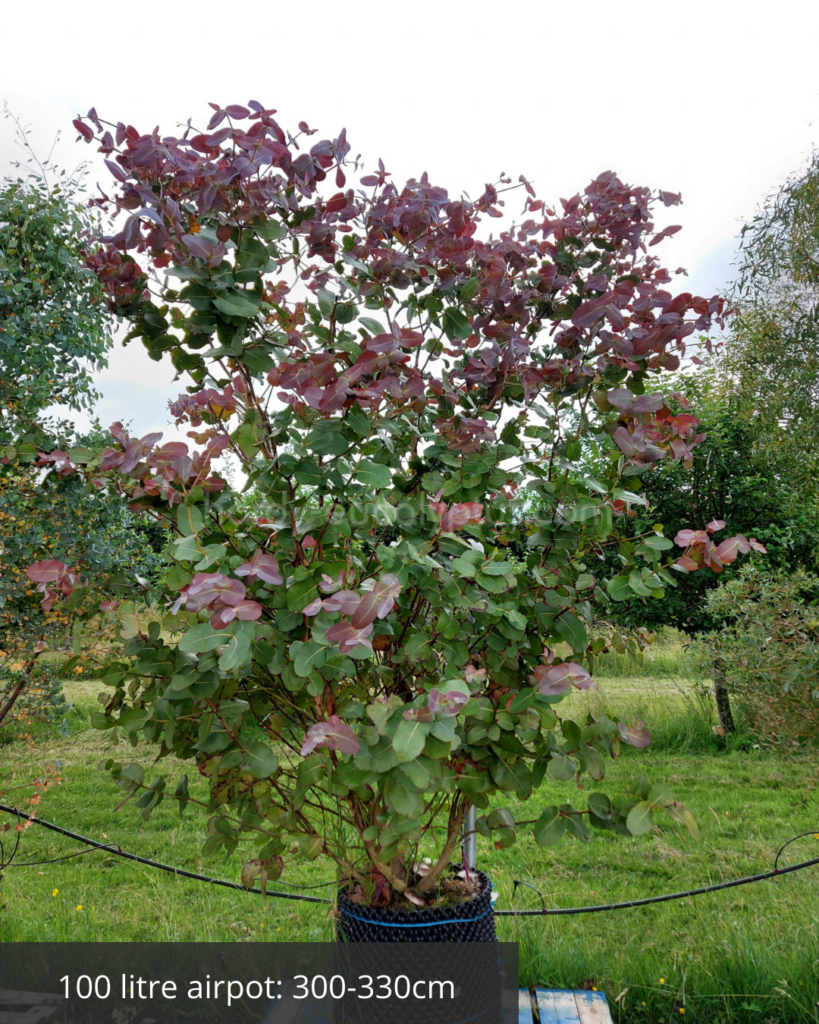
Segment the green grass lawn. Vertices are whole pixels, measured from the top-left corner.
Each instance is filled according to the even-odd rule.
[[[524,834],[515,847],[500,851],[479,837],[479,865],[490,873],[501,895],[497,908],[539,906],[537,894],[522,888],[512,905],[512,882],[518,878],[540,889],[548,906],[576,906],[637,898],[696,887],[770,869],[777,848],[794,833],[819,828],[816,757],[811,754],[775,755],[738,741],[720,750],[707,720],[687,695],[691,687],[670,677],[602,678],[603,693],[575,694],[564,707],[577,718],[587,705],[627,719],[644,717],[655,738],[648,751],[630,751],[608,767],[606,785],[613,791],[639,774],[667,782],[696,814],[703,836],[697,843],[674,828],[657,829],[642,839],[622,839],[599,833],[586,845],[570,840],[541,850]],[[615,1021],[816,1022],[819,997],[819,868],[771,881],[653,907],[577,917],[499,919],[499,938],[520,942],[522,983],[562,987],[594,985],[608,993]],[[332,939],[330,907],[283,901],[206,886],[98,852],[58,863],[7,869],[0,885],[0,941],[320,941]],[[49,726],[35,730],[33,748],[19,740],[0,748],[0,789],[37,777],[47,766],[57,766],[64,780],[41,800],[39,816],[99,840],[174,865],[237,881],[239,864],[201,861],[202,819],[193,807],[181,821],[172,801],[163,802],[146,823],[130,803],[112,814],[123,794],[97,765],[106,756],[151,763],[147,749],[121,744],[112,752],[109,736],[86,728],[99,685],[73,682],[65,688],[76,708],[67,717],[68,736]],[[22,837],[18,861],[41,860],[78,852],[73,842],[33,825]],[[571,784],[548,784],[525,805],[512,808],[520,819],[535,818],[542,807],[570,799]],[[332,880],[332,872],[319,861],[287,870],[282,881],[310,886]],[[819,857],[819,840],[809,837],[788,848],[787,862]]]

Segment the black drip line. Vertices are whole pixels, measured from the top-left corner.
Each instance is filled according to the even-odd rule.
[[[314,903],[331,903],[332,901],[325,898],[267,890],[263,892],[260,888],[247,888],[241,884],[214,878],[179,868],[174,867],[124,851],[118,846],[111,844],[102,844],[39,818],[31,818],[17,809],[0,804],[0,811],[17,815],[18,819],[24,818],[43,827],[88,845],[91,849],[83,851],[82,854],[103,850],[128,860],[171,873],[175,875],[236,890],[278,898]],[[8,862],[0,863],[0,868],[31,866],[50,863],[68,858],[12,864],[19,845],[20,831],[14,849]],[[2,857],[2,845],[0,841],[0,857]],[[81,854],[68,855],[76,856]]]
[[[247,888],[241,884],[214,878],[168,865],[124,851],[116,844],[102,844],[42,819],[30,817],[16,808],[0,804],[0,811],[16,815],[20,824],[21,818],[87,845],[89,849],[73,854],[47,860],[13,863],[19,846],[21,831],[17,832],[16,843],[9,859],[5,861],[2,841],[0,841],[0,871],[10,867],[28,867],[58,862],[99,850],[179,876],[232,889],[276,898],[323,904],[333,903],[331,899],[253,888]],[[819,830],[811,830],[791,837],[777,852],[773,870],[700,888],[624,902],[571,908],[547,908],[523,910],[496,910],[493,916],[535,916],[574,915],[627,909],[691,897],[777,877],[819,864],[819,857],[782,868],[778,867],[780,857],[787,846],[801,838],[819,835]],[[524,886],[536,892],[544,903],[542,894],[531,883],[513,879],[513,899],[519,887]],[[313,886],[292,886],[304,890],[326,887],[337,883],[331,882]]]

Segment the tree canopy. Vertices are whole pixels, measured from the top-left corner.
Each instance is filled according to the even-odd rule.
[[[756,434],[755,452],[776,461],[785,458],[793,460],[792,476],[800,475],[802,488],[815,490],[819,465],[819,305],[819,154],[813,153],[805,169],[793,175],[765,201],[755,218],[743,228],[733,299],[738,309],[718,364],[738,415],[748,417]]]
[[[132,508],[148,508],[168,526],[167,565],[153,619],[99,670],[110,696],[91,722],[193,763],[210,785],[207,855],[247,851],[243,879],[276,878],[290,857],[330,856],[349,884],[393,891],[424,907],[448,867],[469,806],[483,808],[476,827],[505,847],[519,832],[511,807],[487,808],[494,791],[528,799],[543,780],[603,779],[604,757],[650,741],[642,723],[561,719],[553,708],[569,691],[593,686],[594,658],[606,644],[589,633],[594,610],[643,595],[661,599],[679,574],[725,567],[760,544],[744,535],[720,537],[725,523],[691,521],[672,538],[659,528],[619,541],[630,512],[645,503],[641,481],[662,460],[690,463],[699,425],[657,387],[701,331],[722,320],[724,300],[676,291],[655,247],[680,226],[655,222],[680,196],[629,185],[607,171],[557,207],[546,205],[521,175],[524,221],[496,237],[483,224],[499,215],[506,177],[473,199],[454,197],[423,175],[398,187],[382,162],[352,187],[347,133],[313,143],[307,124],[288,134],[259,102],[214,107],[206,129],[167,135],[101,121],[94,110],[74,123],[83,138],[98,145],[117,184],[102,204],[120,219],[88,254],[110,302],[155,359],[166,353],[191,382],[170,408],[196,447],[112,427],[113,444],[66,463],[94,486],[127,495]],[[587,808],[548,806],[531,830],[540,845],[589,836],[587,825],[625,835],[643,835],[658,815],[695,828],[692,817],[665,788],[639,780],[624,794],[590,793]],[[85,622],[115,621],[129,610],[97,592],[63,560],[43,559],[27,569],[45,610],[69,607]],[[107,765],[146,817],[167,795],[165,774],[147,782],[143,766],[112,761]],[[216,467],[230,449],[266,503],[266,515],[252,517]],[[585,446],[612,438],[618,450],[587,473],[576,472]],[[620,543],[621,560],[611,573],[596,570],[601,548]],[[424,844],[435,857],[423,876],[413,867]],[[191,800],[185,778],[174,792],[182,807]],[[542,500],[535,515],[524,516],[532,491]],[[560,640],[573,652],[558,658]]]
[[[84,264],[83,248],[91,220],[86,209],[79,204],[76,179],[65,179],[53,186],[44,178],[32,174],[0,184],[0,444],[8,444],[49,405],[56,404],[76,409],[89,408],[93,402],[92,372],[105,365],[105,351],[109,347],[111,318],[104,304],[100,283]]]

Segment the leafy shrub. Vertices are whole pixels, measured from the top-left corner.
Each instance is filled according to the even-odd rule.
[[[722,666],[727,687],[745,728],[765,744],[795,744],[818,741],[819,737],[819,578],[805,571],[772,571],[761,565],[752,563],[742,567],[738,575],[724,582],[708,596],[709,611],[722,626],[703,638],[701,644],[705,658]]]
[[[60,721],[69,707],[64,696],[59,670],[51,665],[40,662],[37,667],[9,708],[3,724],[7,727],[0,735],[4,739],[12,738],[15,730],[19,730],[17,735],[24,734],[34,723],[54,723]],[[12,655],[7,652],[0,652],[0,709],[6,705],[21,682],[21,675],[25,670],[25,663],[13,660]]]
[[[71,653],[74,643],[70,610],[64,606],[42,608],[31,602],[36,587],[25,571],[33,560],[63,559],[71,562],[79,576],[98,589],[103,585],[146,601],[156,580],[161,558],[151,547],[150,524],[142,524],[145,513],[133,514],[122,499],[87,485],[58,447],[55,437],[39,427],[24,440],[6,448],[5,465],[0,464],[0,711],[6,724],[28,718],[52,717],[63,704],[57,700],[59,665],[46,668],[38,661],[44,652]],[[118,645],[114,629],[100,625],[95,641],[69,669],[75,678],[94,674],[95,655]],[[105,435],[99,433],[72,440],[63,438],[63,445],[76,459],[92,452],[83,445],[101,443]],[[40,441],[40,458],[19,451],[21,446]],[[6,703],[19,690],[13,709]]]
[[[589,794],[586,807],[549,806],[534,820],[518,822],[509,807],[487,808],[494,792],[529,798],[544,779],[602,781],[605,755],[650,742],[641,723],[560,719],[556,706],[568,691],[594,686],[589,670],[607,642],[589,636],[593,609],[640,596],[663,597],[677,571],[720,570],[757,544],[741,536],[715,541],[721,521],[668,538],[652,527],[639,537],[620,538],[620,526],[642,502],[641,477],[663,458],[691,461],[698,420],[673,413],[653,378],[677,367],[687,338],[722,317],[723,300],[666,291],[671,278],[650,248],[678,228],[655,228],[651,209],[678,204],[679,196],[628,186],[607,172],[554,212],[522,177],[527,220],[496,238],[479,235],[482,219],[499,215],[499,188],[490,184],[476,200],[454,199],[424,176],[397,189],[383,165],[349,189],[346,133],[300,150],[312,129],[288,136],[262,105],[216,107],[206,133],[165,136],[102,123],[94,110],[75,123],[82,137],[99,145],[118,183],[111,203],[126,216],[88,255],[112,305],[157,361],[166,353],[191,382],[171,408],[199,449],[111,427],[115,443],[92,454],[80,469],[93,484],[126,494],[133,509],[150,508],[170,529],[162,591],[167,611],[140,629],[101,674],[111,698],[92,722],[194,763],[210,787],[207,856],[246,850],[245,881],[275,879],[290,858],[330,857],[344,878],[384,897],[391,892],[426,906],[452,860],[469,807],[479,808],[476,829],[504,848],[525,825],[540,845],[589,836],[588,825],[628,836],[646,833],[657,815],[694,828],[692,816],[663,785],[639,780],[621,795]],[[92,595],[72,566],[48,558],[27,569],[47,608],[70,604],[82,619],[116,621],[129,607]],[[165,798],[166,777],[111,760],[108,766],[145,816]],[[213,464],[230,449],[263,504],[242,503]],[[598,450],[609,435],[618,448],[588,471],[579,462],[585,444]],[[619,548],[617,569],[604,575],[600,555],[607,544]],[[174,794],[183,808],[190,798],[184,778]],[[561,640],[572,650],[568,659],[554,653]],[[415,869],[431,853],[430,870]]]

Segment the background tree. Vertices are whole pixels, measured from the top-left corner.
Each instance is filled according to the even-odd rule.
[[[67,176],[47,161],[39,162],[29,145],[26,130],[17,123],[18,140],[25,148],[30,160],[16,180],[5,178],[0,185],[0,444],[8,444],[49,406],[56,404],[75,409],[89,409],[95,397],[91,373],[105,365],[105,353],[111,342],[110,327],[112,320],[101,298],[100,284],[83,263],[83,240],[92,226],[92,219],[81,201],[83,169]]]
[[[733,321],[725,348],[719,360],[719,370],[737,411],[753,423],[755,451],[765,457],[793,459],[791,479],[799,475],[802,491],[815,490],[819,457],[819,297],[819,154],[813,153],[805,169],[791,177],[766,200],[755,218],[743,228],[734,298],[740,314]]]
[[[25,570],[33,560],[68,559],[82,577],[97,587],[104,584],[111,594],[127,595],[144,603],[150,595],[161,560],[157,550],[164,541],[164,531],[148,513],[132,513],[124,501],[102,495],[69,466],[67,451],[77,460],[88,456],[111,436],[99,429],[78,437],[66,423],[25,435],[18,448],[33,446],[38,439],[42,447],[36,461],[25,462],[25,453],[0,466],[0,724],[17,725],[58,714],[64,706],[60,682],[65,656],[72,654],[73,641],[69,618],[64,608],[44,610],[32,602],[34,587]],[[115,642],[114,632],[100,627],[98,641],[73,668],[75,674],[92,671],[96,648],[107,649]]]
[[[687,395],[686,411],[699,419],[698,431],[705,436],[697,445],[690,470],[678,463],[665,461],[641,478],[648,507],[637,506],[626,528],[626,535],[637,537],[656,524],[662,524],[665,531],[675,534],[691,521],[724,520],[729,531],[755,535],[766,546],[765,564],[771,571],[815,568],[817,555],[816,528],[819,517],[819,503],[812,487],[806,488],[803,469],[794,466],[789,447],[768,443],[763,455],[758,446],[761,428],[757,419],[743,415],[742,406],[716,365],[707,372],[687,375],[676,381],[677,389]],[[624,625],[671,626],[691,634],[707,632],[718,626],[705,597],[722,582],[719,574],[680,575],[662,603],[646,598],[611,607],[610,619]],[[607,564],[615,564],[617,553],[609,548],[605,556]]]
[[[96,397],[92,381],[93,372],[104,366],[113,322],[96,275],[84,266],[83,245],[94,223],[82,201],[83,171],[66,176],[48,160],[40,161],[28,143],[27,131],[17,122],[18,141],[29,157],[18,178],[0,183],[0,724],[52,713],[62,705],[59,681],[52,669],[36,665],[38,652],[71,649],[66,615],[34,608],[31,602],[32,586],[24,571],[33,559],[68,558],[92,581],[113,581],[135,593],[144,588],[135,578],[152,579],[162,541],[156,524],[134,514],[118,499],[103,501],[69,466],[67,452],[80,459],[106,439],[99,428],[79,438],[70,423],[43,419],[45,409],[56,404],[76,410],[90,409]]]
[[[755,219],[744,227],[733,294],[737,312],[729,321],[726,342],[713,353],[710,373],[686,374],[679,386],[692,400],[691,410],[702,422],[703,439],[691,474],[682,473],[678,465],[666,463],[645,480],[645,493],[652,505],[649,515],[637,508],[630,528],[637,534],[653,519],[674,530],[696,510],[699,517],[723,519],[731,530],[751,531],[767,545],[766,570],[785,574],[816,571],[817,551],[814,536],[819,517],[819,320],[819,156],[813,154],[806,168],[766,199]],[[712,633],[726,625],[718,615],[728,605],[711,592],[721,587],[720,577],[685,577],[662,606],[625,607],[614,611],[615,620],[633,624],[640,615],[646,623],[674,625],[690,633]],[[718,655],[712,668],[723,728],[733,728],[728,691],[723,683],[724,667],[717,644],[709,644]]]

